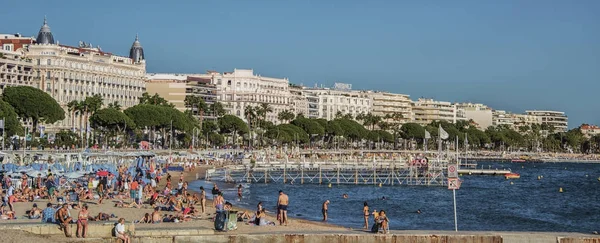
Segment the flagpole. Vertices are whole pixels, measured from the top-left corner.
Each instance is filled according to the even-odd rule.
[[[3,117],[2,120],[2,151],[6,150],[5,149],[4,145],[5,143],[5,117]]]

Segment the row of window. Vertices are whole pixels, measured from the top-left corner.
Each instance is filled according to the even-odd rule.
[[[105,72],[115,74],[132,76],[136,75],[137,76],[142,76],[146,73],[140,70],[133,71],[129,70],[125,70],[117,68],[86,64],[84,63],[79,63],[63,60],[65,59],[52,60],[54,59],[46,59],[45,65],[50,66],[52,65],[57,66],[61,66],[65,67],[92,71]],[[37,59],[37,64],[39,67],[42,63],[42,59]]]

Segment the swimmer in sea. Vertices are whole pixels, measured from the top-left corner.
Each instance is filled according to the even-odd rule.
[[[417,214],[421,214],[421,210],[419,208],[416,212]]]
[[[343,199],[348,199],[348,194],[343,194],[342,198],[343,196]]]

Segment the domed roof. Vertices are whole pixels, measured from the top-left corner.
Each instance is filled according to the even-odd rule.
[[[41,44],[55,44],[55,42],[52,34],[50,28],[47,23],[46,17],[44,17],[44,22],[38,34],[36,39],[36,43]]]
[[[137,34],[136,33],[136,38],[130,50],[130,55],[129,57],[136,63],[140,62],[145,59],[143,49],[139,41],[139,38]]]

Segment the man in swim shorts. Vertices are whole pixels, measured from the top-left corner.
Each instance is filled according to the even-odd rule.
[[[323,203],[322,208],[323,221],[327,221],[328,215],[327,213],[328,209],[328,205],[330,202],[331,201],[327,200]]]
[[[279,196],[277,205],[278,207],[278,211],[280,215],[279,220],[281,225],[285,224],[286,226],[288,225],[287,218],[287,208],[289,203],[289,199],[287,195],[283,193],[284,192],[280,190],[279,192]]]

